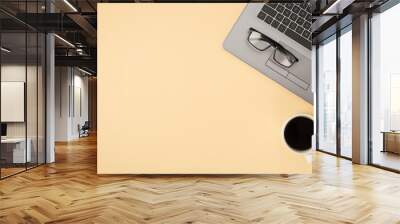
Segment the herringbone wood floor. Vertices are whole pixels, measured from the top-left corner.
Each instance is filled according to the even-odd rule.
[[[96,140],[94,136],[80,141],[57,145],[57,163],[40,167],[10,178],[0,181],[0,223],[153,223],[362,223],[400,223],[400,175],[371,167],[353,165],[348,161],[317,152],[314,158],[314,175],[293,175],[287,176],[271,175],[255,176],[251,175],[223,176],[96,176]]]

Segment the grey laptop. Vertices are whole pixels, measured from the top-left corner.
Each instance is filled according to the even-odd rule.
[[[268,77],[277,82],[295,94],[307,101],[313,104],[313,95],[311,85],[312,74],[311,67],[311,24],[312,18],[310,6],[308,4],[294,3],[249,3],[246,7],[233,27],[224,42],[224,48],[229,52],[253,67]]]

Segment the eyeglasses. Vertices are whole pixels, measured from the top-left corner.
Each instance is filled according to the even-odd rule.
[[[275,48],[274,49],[273,60],[280,65],[287,68],[291,67],[294,63],[298,62],[298,59],[290,52],[278,43],[262,33],[257,30],[253,28],[249,28],[249,32],[248,39],[249,44],[257,50],[260,51],[264,51],[271,47]]]

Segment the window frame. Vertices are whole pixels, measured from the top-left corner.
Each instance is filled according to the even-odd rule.
[[[341,110],[340,109],[341,101],[340,97],[341,93],[340,89],[341,79],[341,68],[340,61],[341,57],[340,52],[340,42],[341,36],[348,32],[351,32],[352,28],[352,23],[350,23],[339,30],[335,33],[320,41],[316,45],[316,59],[315,57],[316,63],[316,100],[316,105],[315,103],[316,111],[316,121],[317,119],[316,128],[316,150],[321,152],[349,160],[352,160],[352,158],[342,155],[341,151],[341,123],[340,114]],[[319,114],[320,110],[318,101],[320,93],[319,92],[320,79],[319,68],[319,48],[321,44],[330,41],[336,41],[336,109],[336,149],[335,153],[329,152],[320,148],[319,137],[320,130],[319,129]]]

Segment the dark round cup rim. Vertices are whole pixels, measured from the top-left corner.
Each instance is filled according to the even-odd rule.
[[[309,119],[313,122],[314,122],[313,116],[308,114],[297,114],[292,116],[288,119],[287,119],[283,126],[282,131],[282,139],[287,148],[288,148],[297,153],[308,154],[312,151],[312,144],[310,148],[304,150],[300,150],[293,148],[287,144],[285,137],[285,129],[286,127],[293,119],[301,117]]]

